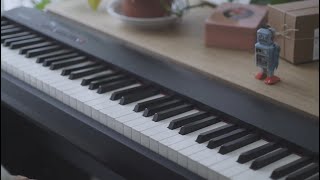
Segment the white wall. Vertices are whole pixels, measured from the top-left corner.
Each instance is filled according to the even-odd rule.
[[[32,5],[31,0],[1,0],[1,13],[4,10],[8,10],[12,9],[16,7],[23,6],[32,7]]]

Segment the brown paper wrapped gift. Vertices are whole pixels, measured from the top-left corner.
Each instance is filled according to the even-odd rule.
[[[318,42],[319,34],[319,0],[305,0],[307,1],[302,1],[269,6],[268,24],[276,29],[277,33],[276,42],[280,45],[281,49],[280,56],[286,60],[292,63],[297,64],[309,62],[319,60],[319,46]]]

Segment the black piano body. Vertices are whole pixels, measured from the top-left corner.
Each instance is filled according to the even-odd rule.
[[[314,157],[315,161],[318,161],[319,149],[319,124],[316,118],[264,100],[227,84],[181,67],[129,48],[124,44],[110,37],[65,19],[26,8],[20,8],[4,13],[2,18],[16,22],[26,27],[73,48],[80,50],[89,56],[103,61],[145,81],[156,84],[169,93],[175,93],[202,108],[225,117],[231,121],[247,128],[257,129],[267,138],[276,140],[302,154]],[[49,149],[56,154],[85,172],[101,178],[109,177],[116,179],[203,179],[197,175],[108,128],[98,123],[92,119],[58,101],[5,72],[1,72],[1,95],[2,111],[6,113],[1,119],[2,135],[2,145],[7,146],[12,142],[7,141],[8,136],[20,131],[21,132],[31,130],[30,136],[39,140],[39,144],[45,149]],[[11,113],[15,114],[20,117],[16,121],[10,122]],[[6,159],[7,151],[2,152],[2,159]],[[4,128],[14,128],[15,125],[16,131],[12,131]],[[25,127],[18,127],[22,123]]]

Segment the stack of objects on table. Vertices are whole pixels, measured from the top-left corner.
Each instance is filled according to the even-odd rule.
[[[281,49],[280,56],[286,60],[292,63],[297,64],[315,61],[315,60],[319,60],[319,0],[308,0],[306,1],[300,1],[292,3],[288,3],[276,5],[269,6],[268,22],[280,35],[274,40],[280,45]]]

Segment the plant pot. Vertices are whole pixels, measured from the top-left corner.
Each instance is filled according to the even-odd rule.
[[[151,18],[167,16],[171,13],[167,11],[165,7],[171,7],[173,0],[122,0],[121,5],[121,9],[123,14],[130,17],[147,18]]]

